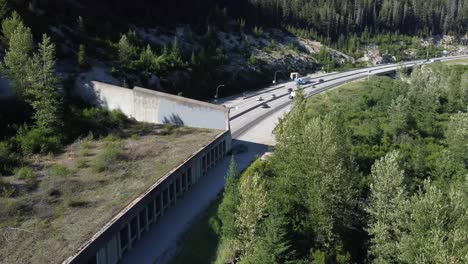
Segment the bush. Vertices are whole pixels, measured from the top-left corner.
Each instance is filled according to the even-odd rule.
[[[6,142],[0,142],[0,175],[6,173],[10,173],[13,168],[18,164],[19,157],[18,156],[13,150],[13,148],[10,143]]]
[[[4,182],[2,178],[0,176],[0,197],[11,197],[14,195],[16,190],[15,189],[11,184]]]
[[[49,175],[56,177],[65,177],[70,175],[73,173],[65,166],[60,164],[56,164],[52,166],[51,166],[48,171]]]
[[[94,131],[101,135],[108,133],[111,129],[118,128],[122,128],[126,123],[128,119],[122,112],[117,110],[110,111],[103,109],[94,107],[92,108],[87,108],[82,111],[82,119],[85,124],[89,129]]]
[[[80,157],[77,161],[77,167],[80,168],[84,168],[88,167],[88,164],[86,159],[82,157]]]
[[[94,172],[102,172],[107,170],[111,170],[116,164],[115,164],[119,157],[120,152],[118,148],[115,144],[108,144],[100,154],[93,160],[91,165]]]
[[[29,167],[25,166],[24,166],[15,170],[15,175],[18,179],[26,181],[25,182],[25,184],[27,188],[31,188],[35,186],[36,184],[36,177],[35,177],[33,169]]]
[[[80,144],[79,155],[81,157],[86,157],[90,155],[89,150],[93,147],[90,141],[89,140],[85,140]]]
[[[40,153],[54,152],[60,149],[61,145],[61,136],[54,134],[51,130],[42,128],[34,128],[28,131],[27,128],[24,127],[19,130],[18,135],[16,138],[20,144],[22,152],[26,155]]]
[[[33,172],[32,168],[24,166],[23,167],[17,168],[15,171],[15,175],[18,179],[23,180],[30,178],[34,176],[34,172]]]

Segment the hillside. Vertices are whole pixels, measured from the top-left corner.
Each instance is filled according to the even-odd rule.
[[[58,70],[69,90],[90,78],[130,87],[136,85],[199,99],[212,99],[216,85],[226,84],[220,95],[228,95],[270,84],[276,71],[282,71],[278,78],[285,78],[288,72],[297,71],[304,73],[320,70],[346,69],[371,64],[385,63],[431,56],[466,54],[468,41],[461,25],[466,24],[465,7],[464,1],[460,1],[454,24],[446,23],[440,28],[436,21],[421,19],[415,3],[404,3],[406,15],[398,24],[402,29],[392,30],[384,26],[387,18],[396,23],[397,18],[389,18],[387,9],[392,8],[392,15],[399,10],[392,7],[402,3],[372,2],[366,3],[352,2],[338,10],[333,1],[325,5],[314,1],[283,2],[257,1],[227,1],[205,0],[194,4],[189,1],[137,1],[130,4],[125,1],[97,1],[76,0],[72,1],[36,1],[32,3],[18,1],[8,6],[8,12],[4,11],[3,19],[7,18],[13,10],[17,11],[37,39],[43,32],[50,35],[57,45]],[[435,17],[440,17],[451,7],[451,3],[439,3],[427,10]],[[404,30],[406,24],[411,24],[414,32]],[[8,42],[3,40],[3,47],[7,48]]]

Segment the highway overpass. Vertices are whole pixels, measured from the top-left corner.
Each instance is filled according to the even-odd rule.
[[[290,105],[292,101],[289,97],[288,88],[294,89],[296,85],[294,81],[288,81],[288,82],[269,87],[258,91],[236,96],[232,96],[223,100],[218,100],[218,103],[230,108],[230,118],[231,132],[234,139],[241,137],[245,132],[256,133],[253,127],[261,124],[271,127],[272,123],[263,124],[262,120],[270,117],[280,110]],[[361,79],[365,79],[373,75],[384,75],[393,73],[399,68],[409,69],[417,65],[431,64],[431,61],[423,60],[417,60],[415,61],[382,65],[349,71],[312,75],[312,82],[302,86],[304,94],[306,98],[336,87],[342,84]],[[468,58],[468,54],[464,56],[457,56],[436,58],[433,61],[444,61],[457,59]],[[267,135],[258,136],[265,140],[259,143],[266,143],[271,142],[271,132]],[[261,107],[264,103],[268,104],[266,108]],[[256,100],[262,96],[262,101]],[[322,82],[318,82],[321,78]],[[261,129],[258,130],[265,132]]]
[[[277,120],[290,109],[292,100],[288,98],[288,88],[295,88],[295,83],[291,81],[246,94],[218,99],[218,103],[230,108],[230,123],[234,146],[242,144],[248,146],[248,152],[236,154],[236,159],[239,169],[244,169],[249,166],[252,160],[269,150],[269,144],[274,144],[271,133]],[[229,165],[229,157],[225,157],[214,169],[202,178],[193,189],[184,196],[177,206],[168,212],[155,227],[151,229],[147,235],[141,239],[120,263],[166,263],[177,251],[177,242],[186,229],[196,220],[199,215],[217,196],[224,186],[224,176]],[[337,73],[322,74],[313,76],[315,87],[311,85],[304,85],[304,93],[306,97],[312,96],[340,85],[344,83],[360,79],[366,79],[368,75],[387,74],[393,72],[399,67],[412,67],[417,64],[423,64],[421,60],[398,64],[391,64]],[[468,58],[468,56],[439,58],[445,60],[464,58]],[[261,105],[266,102],[270,108],[262,108]],[[323,83],[317,83],[319,79],[323,79]],[[263,101],[255,100],[261,96]],[[275,94],[276,98],[271,98],[271,94]]]

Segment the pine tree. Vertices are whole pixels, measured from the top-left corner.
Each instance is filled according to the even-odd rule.
[[[77,20],[76,24],[77,22],[77,29],[79,33],[83,35],[86,34],[86,29],[83,17],[79,16],[78,16]]]
[[[406,194],[403,183],[404,179],[404,173],[400,168],[398,162],[399,155],[398,152],[391,152],[375,163],[372,169],[370,191],[370,202],[367,210],[370,218],[368,231],[371,238],[371,243],[369,253],[373,260],[373,263],[397,263],[397,258],[399,253],[398,246],[403,233],[403,226]]]
[[[408,220],[405,226],[406,232],[404,233],[398,246],[399,252],[398,257],[399,263],[465,263],[468,259],[468,218],[467,214],[468,210],[468,176],[464,181],[455,184],[445,183],[452,185],[447,194],[443,192],[429,181],[425,181],[422,189],[417,192],[410,200],[407,205],[410,214],[407,218]]]
[[[468,113],[460,112],[451,116],[449,124],[448,124],[446,133],[448,148],[450,152],[450,156],[456,160],[463,164],[468,168]]]
[[[388,129],[390,134],[395,135],[402,131],[406,129],[409,120],[410,106],[410,102],[405,96],[401,95],[392,101],[390,106],[388,110],[389,120],[389,124]]]
[[[25,76],[27,76],[26,71],[27,66],[31,58],[32,52],[33,36],[32,38],[31,30],[23,25],[20,22],[16,29],[10,37],[9,48],[6,52],[4,60],[4,65],[2,65],[2,72],[12,81],[12,85],[16,93],[21,96],[25,96],[25,91],[29,85]]]
[[[136,47],[133,46],[130,42],[126,35],[124,33],[121,38],[118,44],[119,63],[121,68],[126,69],[132,69],[133,67],[133,61],[135,58],[137,53],[136,52]]]
[[[0,20],[3,21],[6,17],[8,14],[10,10],[10,5],[8,0],[0,0]]]
[[[29,101],[35,112],[34,117],[37,127],[52,131],[59,132],[63,124],[63,120],[61,115],[62,111],[62,99],[58,92],[59,79],[55,71],[56,58],[55,57],[55,46],[47,35],[44,34],[42,41],[39,45],[39,49],[37,53],[34,54],[32,61],[27,70],[27,77],[30,87],[26,90],[29,100]]]
[[[223,239],[231,239],[235,238],[237,234],[235,224],[235,213],[239,200],[238,179],[238,175],[236,162],[234,156],[232,156],[228,172],[225,178],[226,182],[222,202],[218,210],[218,216],[221,221],[222,225],[222,235]]]
[[[294,252],[292,251],[290,243],[287,238],[286,219],[279,211],[277,207],[274,207],[270,213],[264,224],[264,235],[258,238],[253,251],[250,256],[245,256],[242,263],[263,263],[268,264],[279,263],[277,264],[285,263],[289,257],[293,256]]]
[[[24,28],[24,25],[21,18],[18,13],[14,11],[11,16],[7,18],[2,21],[2,32],[6,40],[6,42],[9,42],[11,37],[16,30],[19,26],[23,26]]]
[[[149,45],[147,45],[146,49],[144,49],[141,51],[138,63],[140,69],[146,73],[148,73],[156,69],[155,68],[154,63],[155,65],[155,55]]]
[[[78,58],[78,63],[80,67],[85,67],[87,66],[86,49],[84,45],[82,44],[79,45]]]
[[[239,187],[239,201],[235,215],[235,226],[237,230],[236,243],[241,256],[249,256],[254,250],[257,237],[260,235],[261,229],[261,221],[266,217],[267,209],[269,202],[269,198],[264,181],[259,173],[255,173],[251,175],[246,175],[240,180]]]

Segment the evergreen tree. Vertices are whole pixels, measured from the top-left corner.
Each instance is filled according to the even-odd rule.
[[[78,58],[78,63],[80,67],[85,67],[87,66],[86,49],[84,45],[82,44],[79,45]]]
[[[149,45],[147,45],[146,49],[144,49],[141,51],[138,63],[140,69],[146,73],[149,73],[155,70],[155,55]]]
[[[255,249],[255,244],[258,237],[261,233],[261,222],[266,216],[269,199],[267,192],[266,185],[258,172],[251,175],[246,175],[240,180],[239,187],[239,201],[235,215],[235,226],[237,230],[236,243],[242,259],[243,256],[249,256]]]
[[[395,135],[401,131],[405,131],[407,124],[409,120],[410,106],[410,102],[405,96],[401,95],[395,99],[393,99],[391,104],[388,110],[389,120],[389,125],[388,129],[390,134]]]
[[[399,252],[398,245],[403,234],[405,214],[405,205],[406,193],[403,186],[404,176],[404,172],[399,168],[398,161],[399,156],[397,152],[391,152],[374,164],[371,175],[372,181],[370,188],[370,200],[368,210],[370,219],[368,231],[371,238],[371,243],[369,253],[373,260],[373,263],[398,263],[398,256]]]
[[[33,39],[30,29],[26,27],[20,22],[16,29],[10,37],[9,48],[6,52],[4,60],[4,65],[2,65],[2,72],[12,81],[12,85],[18,95],[25,96],[25,91],[29,86],[26,76],[27,76],[26,72],[27,66],[31,60]]]
[[[462,164],[468,169],[468,113],[459,112],[451,117],[448,125],[446,133],[448,148],[450,152],[451,157],[458,161]]]
[[[415,195],[410,200],[407,205],[410,214],[405,225],[405,231],[398,246],[399,252],[398,257],[399,263],[465,263],[468,259],[468,218],[467,214],[468,210],[468,177],[464,182],[453,184],[447,195],[427,181],[424,183],[424,187]]]
[[[137,52],[136,47],[133,46],[130,42],[126,35],[124,33],[121,38],[118,44],[119,63],[121,68],[126,69],[133,69],[133,62],[136,56]]]
[[[0,0],[0,20],[3,21],[7,16],[10,10],[10,5],[8,0]]]
[[[6,40],[6,42],[9,42],[11,37],[16,30],[20,26],[24,27],[24,25],[21,18],[18,13],[14,11],[11,16],[7,18],[2,21],[2,32]]]
[[[59,79],[55,71],[56,58],[55,57],[55,46],[47,35],[44,34],[42,41],[39,45],[39,51],[34,55],[31,63],[27,70],[27,77],[30,87],[26,90],[29,100],[29,101],[35,112],[34,117],[37,127],[49,130],[55,132],[59,132],[63,124],[62,113],[62,99],[58,92]]]
[[[244,257],[242,263],[255,263],[262,264],[260,263],[271,264],[276,263],[281,264],[286,262],[294,253],[291,247],[291,245],[287,238],[287,225],[285,217],[280,212],[277,207],[274,207],[270,213],[264,224],[264,235],[258,238],[256,243],[255,243],[253,252],[249,255]]]
[[[236,210],[239,200],[238,179],[238,175],[236,162],[234,156],[231,156],[231,160],[228,172],[225,178],[226,182],[222,202],[218,210],[218,217],[220,218],[222,225],[222,235],[223,239],[231,239],[235,238],[237,234],[235,224],[235,217],[234,213]]]

